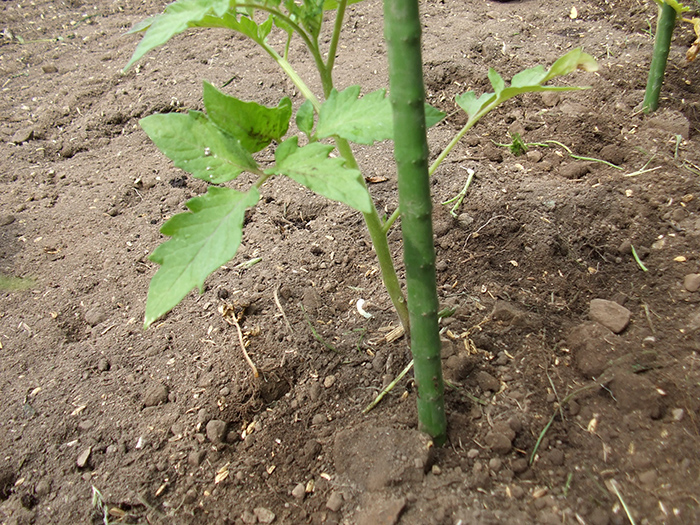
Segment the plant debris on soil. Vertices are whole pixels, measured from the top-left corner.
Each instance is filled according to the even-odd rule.
[[[275,106],[283,95],[302,103],[292,84],[249,41],[218,29],[185,32],[122,73],[139,37],[124,34],[135,23],[162,11],[161,2],[9,0],[1,3],[0,190],[0,521],[7,524],[62,523],[560,524],[700,523],[700,67],[684,58],[695,37],[690,24],[677,26],[658,113],[640,113],[652,47],[656,5],[645,0],[423,2],[425,79],[429,102],[449,115],[429,133],[434,156],[465,122],[453,99],[467,90],[487,91],[489,66],[507,78],[526,67],[550,63],[579,45],[600,62],[598,73],[575,73],[561,82],[592,87],[587,91],[525,96],[508,102],[476,126],[432,178],[440,305],[454,313],[441,320],[449,429],[448,445],[436,450],[416,428],[415,391],[410,372],[367,416],[361,412],[411,360],[406,338],[385,337],[398,325],[359,214],[282,179],[262,188],[263,204],[249,213],[239,254],[147,332],[142,329],[147,286],[157,267],[147,257],[163,239],[158,228],[207,186],[172,166],[139,129],[138,119],[153,113],[200,109],[203,79],[240,98]],[[360,83],[366,92],[388,85],[380,1],[368,0],[349,6],[335,75],[338,88]],[[391,144],[357,150],[379,208],[390,214],[397,204]],[[310,59],[297,42],[289,56],[314,89],[321,90]],[[475,176],[459,209],[439,205],[463,190],[471,169]],[[517,157],[507,147],[517,133],[528,150]],[[402,247],[398,226],[389,236],[396,254]],[[259,376],[245,359],[234,320],[239,324],[246,351]]]

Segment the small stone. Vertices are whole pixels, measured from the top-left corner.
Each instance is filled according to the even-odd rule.
[[[628,325],[631,317],[631,312],[626,308],[612,301],[601,299],[593,299],[590,304],[589,316],[592,320],[597,322],[609,329],[613,332],[617,334],[621,333]]]
[[[230,394],[230,390],[229,387],[224,387],[220,389],[219,394],[224,397],[229,395]]]
[[[479,371],[476,375],[476,379],[479,386],[484,392],[489,391],[496,392],[500,389],[500,384],[499,380],[487,372],[483,371]]]
[[[515,486],[510,487],[510,492],[512,497],[516,499],[520,499],[525,495],[525,491],[522,487],[518,485],[513,485]]]
[[[333,375],[329,375],[324,379],[323,384],[325,388],[329,388],[333,386],[334,385],[336,381],[336,377]]]
[[[87,465],[91,452],[91,447],[89,447],[85,449],[78,455],[76,462],[79,468],[83,468]]]
[[[101,358],[98,362],[98,363],[97,367],[99,371],[104,372],[110,370],[111,366],[109,361],[105,358]]]
[[[700,288],[700,274],[689,274],[684,277],[684,287],[687,291],[692,292],[697,292]]]
[[[436,464],[433,464],[431,468],[431,473],[436,476],[441,474],[442,472],[440,467]]]
[[[53,64],[47,64],[42,66],[42,71],[46,74],[51,74],[56,73],[58,72],[58,68]]]
[[[34,136],[34,132],[33,128],[24,128],[14,133],[10,140],[10,142],[18,145],[24,142],[30,141]]]
[[[560,168],[559,173],[562,177],[575,180],[581,179],[590,172],[590,166],[586,163],[579,162],[575,162],[566,165]]]
[[[256,515],[251,512],[247,510],[245,510],[241,515],[241,521],[246,524],[250,524],[251,525],[257,523],[257,519]]]
[[[326,504],[326,508],[334,512],[338,512],[343,504],[343,500],[342,495],[340,492],[335,491],[331,493],[331,494]]]
[[[550,107],[554,107],[559,103],[561,98],[559,93],[555,92],[542,92],[541,95],[542,102],[545,106]]]
[[[152,386],[148,389],[144,395],[143,400],[144,406],[147,407],[158,406],[158,405],[167,403],[168,399],[168,395],[169,391],[167,387],[161,383],[157,383]]]
[[[0,215],[0,226],[6,226],[12,224],[15,220],[15,219],[14,215],[8,214],[6,215]]]
[[[563,451],[559,449],[554,449],[549,452],[548,457],[552,464],[556,466],[560,466],[564,464],[565,456]]]
[[[479,450],[477,449],[470,449],[467,453],[467,457],[470,459],[474,459],[478,457],[479,455]]]
[[[486,445],[489,446],[492,451],[498,454],[502,454],[504,455],[508,453],[512,450],[512,444],[511,440],[507,436],[500,432],[490,431],[486,436],[484,441]]]
[[[195,502],[197,498],[197,492],[193,489],[189,489],[186,493],[182,501],[186,504],[191,504]]]
[[[489,461],[489,467],[492,471],[497,472],[502,468],[503,461],[499,458],[491,458]]]
[[[210,418],[208,411],[203,408],[198,411],[197,416],[197,422],[200,424],[204,424],[208,422]]]
[[[517,474],[520,474],[524,472],[529,468],[527,459],[523,458],[520,458],[512,461],[511,466],[512,471]]]
[[[206,435],[210,442],[215,443],[219,443],[223,442],[226,435],[227,423],[223,421],[213,419],[207,423],[206,428]]]
[[[315,426],[319,426],[327,423],[327,419],[325,415],[319,413],[319,414],[314,415],[312,419],[312,425]]]
[[[197,450],[189,453],[188,458],[188,462],[192,467],[197,467],[201,464],[204,459],[206,455],[206,450]]]
[[[266,508],[262,507],[258,507],[253,510],[253,512],[259,523],[268,524],[274,521],[276,516],[273,512]]]
[[[45,479],[41,479],[36,485],[34,490],[37,496],[42,497],[46,495],[50,492],[51,488],[51,482]]]
[[[543,157],[543,155],[540,151],[536,150],[531,150],[526,153],[526,158],[530,161],[536,163],[541,161]]]
[[[302,483],[298,483],[294,488],[291,493],[294,498],[298,500],[303,500],[305,497],[306,493],[305,489],[305,485]]]
[[[79,428],[84,431],[88,430],[94,426],[94,422],[91,420],[86,420],[78,423],[78,428]]]
[[[641,484],[649,486],[653,485],[656,481],[658,476],[655,470],[648,470],[638,475],[638,477]]]
[[[685,413],[684,409],[682,408],[676,408],[672,410],[672,414],[674,421],[675,421],[679,422],[683,420]]]
[[[103,322],[106,318],[106,314],[98,308],[91,308],[85,312],[84,316],[86,323],[93,327]]]

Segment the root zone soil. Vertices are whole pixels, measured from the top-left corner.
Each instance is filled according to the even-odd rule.
[[[0,517],[3,523],[387,523],[416,524],[499,523],[699,523],[698,417],[700,388],[700,229],[699,68],[683,58],[694,37],[688,26],[676,29],[659,113],[640,115],[656,9],[652,2],[587,0],[557,4],[540,0],[511,2],[423,3],[426,84],[431,103],[449,114],[430,134],[435,154],[463,123],[452,98],[468,89],[486,89],[486,69],[493,66],[505,77],[536,64],[548,65],[570,48],[581,46],[600,61],[599,73],[574,75],[565,82],[592,85],[591,91],[516,99],[486,118],[434,176],[435,227],[441,302],[456,312],[442,321],[449,421],[449,445],[435,451],[416,430],[414,385],[406,378],[366,417],[361,411],[410,359],[405,339],[387,343],[385,336],[396,323],[358,214],[281,180],[262,189],[264,204],[249,214],[241,252],[208,280],[204,294],[194,293],[150,331],[141,330],[148,281],[156,269],[146,256],[163,240],[157,229],[206,186],[175,169],[146,138],[136,121],[150,113],[201,107],[201,80],[207,80],[239,97],[274,105],[284,95],[301,104],[293,87],[245,40],[216,30],[182,34],[126,74],[121,73],[138,40],[123,33],[136,22],[163,9],[157,2],[2,2],[0,129],[0,272],[32,286],[0,292]],[[349,8],[336,79],[340,88],[360,82],[366,91],[387,85],[380,2],[369,0]],[[390,144],[358,151],[365,174],[383,180],[370,188],[388,214],[397,206]],[[240,350],[236,332],[219,311],[226,304],[245,311],[241,324],[261,377],[256,381]],[[455,219],[440,204],[462,190],[469,168],[477,177]],[[542,143],[518,158],[497,144],[510,143],[509,132],[519,132],[527,143]],[[308,57],[293,45],[290,57],[317,90]],[[553,139],[577,155],[604,160],[620,167],[574,158]],[[354,307],[360,298],[373,317],[365,320]],[[399,230],[391,234],[393,249],[400,251]],[[237,265],[258,256],[263,260],[250,268]],[[647,272],[633,259],[633,246]]]

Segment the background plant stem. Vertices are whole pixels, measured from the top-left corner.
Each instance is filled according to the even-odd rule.
[[[649,113],[654,112],[658,108],[660,91],[662,86],[669,53],[672,36],[675,26],[677,11],[665,1],[659,7],[653,53],[645,95],[643,102],[643,109],[645,113]]]
[[[411,325],[411,348],[414,359],[415,377],[418,388],[418,415],[420,428],[432,437],[437,446],[446,441],[446,422],[438,324],[438,302],[435,279],[435,256],[432,225],[432,206],[428,170],[428,155],[424,105],[425,101],[420,40],[421,30],[417,0],[384,0],[385,35],[388,49],[391,99],[394,125],[394,149],[398,172],[399,202],[401,212],[409,314]]]

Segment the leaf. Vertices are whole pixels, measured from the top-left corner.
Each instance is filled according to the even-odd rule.
[[[477,100],[475,92],[470,91],[458,96],[455,99],[456,102],[468,115],[471,118],[482,110],[481,109],[497,98],[494,93],[483,93]]]
[[[496,95],[499,96],[501,91],[505,88],[505,82],[499,73],[493,68],[489,68],[488,75],[489,80],[491,84],[494,89]]]
[[[297,111],[296,118],[296,124],[299,130],[310,137],[312,133],[314,122],[314,114],[313,105],[310,100],[306,99],[301,105]]]
[[[250,154],[241,145],[239,140],[223,131],[213,123],[201,112],[191,111],[186,114],[175,113],[151,115],[140,120],[140,125],[162,152],[178,167],[190,173],[195,177],[211,183],[218,184],[234,179],[244,171],[257,171],[257,166]]]
[[[160,232],[173,238],[157,247],[149,258],[161,266],[151,281],[148,294],[145,319],[145,328],[178,304],[193,288],[197,287],[202,290],[205,279],[213,272],[232,258],[240,245],[245,211],[256,204],[260,197],[256,188],[252,188],[246,193],[241,193],[232,189],[211,186],[205,195],[189,200],[187,206],[192,212],[178,214],[164,224]]]
[[[334,148],[333,146],[316,142],[307,145],[301,148],[298,147],[298,137],[292,137],[284,142],[275,152],[276,165],[266,172],[287,176],[311,190],[330,199],[338,201],[362,212],[367,213],[371,212],[373,205],[367,189],[362,178],[361,174],[358,170],[345,167],[345,161],[341,158],[332,158],[328,156]]]
[[[426,127],[430,128],[438,123],[445,117],[445,113],[441,111],[426,103],[425,105]]]
[[[542,65],[540,65],[526,69],[514,75],[511,81],[511,87],[521,87],[533,85],[538,85],[542,83],[546,77],[547,73]]]
[[[229,0],[179,0],[167,6],[162,14],[150,19],[150,25],[131,58],[124,69],[127,69],[151,50],[165,43],[171,38],[188,28],[191,23],[198,22],[208,14],[212,12],[218,16],[222,16],[229,9]],[[132,31],[142,31],[146,22],[136,25]]]
[[[250,152],[257,152],[269,145],[271,141],[279,141],[287,132],[292,112],[291,100],[287,97],[283,98],[277,107],[267,107],[254,102],[245,102],[221,92],[209,83],[204,82],[204,104],[211,121],[226,132],[239,140],[244,148]]]
[[[393,125],[391,105],[389,99],[385,97],[386,89],[381,89],[370,93],[359,99],[360,86],[352,86],[340,92],[333,89],[320,111],[316,133],[319,138],[324,138],[336,135],[360,144],[371,144],[377,141],[393,139]]]
[[[558,76],[566,75],[578,69],[590,72],[598,71],[598,65],[594,58],[581,50],[581,48],[577,48],[558,59],[550,68],[542,82],[542,84]]]

